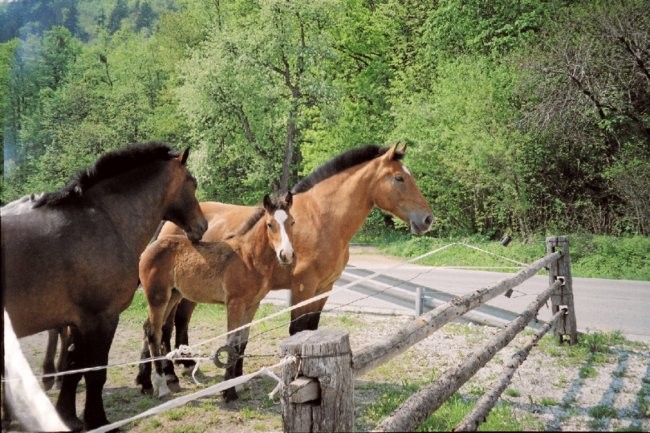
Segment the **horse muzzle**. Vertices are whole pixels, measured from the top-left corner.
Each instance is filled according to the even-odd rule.
[[[295,259],[295,255],[293,250],[280,250],[277,254],[278,259],[281,265],[288,266],[294,263]]]
[[[435,220],[432,214],[428,213],[415,213],[415,212],[411,214],[409,219],[411,232],[412,233],[417,235],[425,233],[430,229]]]
[[[208,228],[208,224],[207,220],[203,217],[199,218],[196,222],[189,227],[189,231],[186,230],[186,234],[189,239],[194,243],[200,241],[203,235]]]

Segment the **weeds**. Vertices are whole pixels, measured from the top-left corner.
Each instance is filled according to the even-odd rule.
[[[509,388],[504,391],[505,395],[515,398],[521,396],[521,392],[513,388]]]
[[[557,406],[560,404],[554,399],[546,397],[545,397],[540,400],[540,404],[546,407]]]
[[[612,407],[608,405],[598,405],[589,409],[588,414],[594,418],[616,418],[617,414],[616,410]]]

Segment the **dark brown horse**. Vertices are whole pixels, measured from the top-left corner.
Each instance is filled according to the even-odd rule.
[[[402,162],[406,147],[399,150],[396,145],[390,148],[371,146],[354,149],[337,156],[317,169],[293,188],[294,198],[292,213],[297,223],[294,231],[293,242],[296,253],[296,264],[287,282],[274,285],[271,290],[291,288],[293,305],[330,290],[345,268],[349,257],[349,242],[360,228],[374,206],[390,212],[409,224],[412,233],[419,234],[426,232],[433,222],[432,210],[416,185],[414,178]],[[201,207],[209,223],[209,227],[203,237],[204,241],[214,242],[222,239],[256,211],[253,207],[232,205],[215,202],[202,202]],[[326,300],[324,299],[292,311],[292,321],[289,328],[290,334],[318,328],[321,311]],[[195,304],[185,298],[179,305],[175,314],[176,326],[176,344],[187,344],[187,327]],[[158,238],[183,233],[172,224],[165,223]],[[169,321],[164,328],[164,340],[169,344],[172,325]],[[166,370],[167,375],[174,375],[171,363]]]
[[[162,397],[170,392],[163,370],[163,361],[159,359],[164,354],[161,346],[162,328],[169,315],[183,297],[197,303],[224,303],[227,308],[227,330],[232,331],[252,321],[260,302],[272,287],[287,280],[295,256],[291,242],[294,220],[290,212],[293,197],[290,192],[274,199],[264,196],[263,205],[243,225],[239,232],[228,237],[224,241],[192,243],[184,236],[164,236],[148,246],[141,257],[139,266],[141,283],[148,302],[148,318],[144,325],[145,333],[142,358],[157,357],[154,362],[155,372],[151,371],[151,362],[141,364],[136,383],[142,384],[142,393],[150,393],[153,385],[153,393]],[[237,351],[236,362],[226,368],[225,380],[242,375],[243,357],[249,333],[247,328],[228,335],[226,343]],[[236,395],[235,388],[223,392]]]
[[[91,168],[82,171],[63,189],[36,197],[25,197],[2,208],[2,292],[4,303],[19,338],[46,330],[70,326],[74,348],[70,353],[69,368],[76,369],[106,365],[111,344],[120,314],[131,302],[138,283],[138,263],[140,254],[146,247],[161,220],[168,220],[182,228],[190,239],[198,242],[208,225],[195,198],[196,182],[185,167],[188,150],[180,154],[161,143],[148,143],[109,153],[101,157]],[[72,429],[94,428],[108,423],[103,405],[102,389],[107,377],[106,369],[64,376],[56,407],[62,418]],[[76,388],[83,375],[86,386],[86,398],[83,424],[76,415]]]

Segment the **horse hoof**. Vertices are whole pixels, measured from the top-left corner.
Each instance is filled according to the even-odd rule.
[[[153,391],[153,387],[146,387],[142,386],[141,389],[141,394],[146,395],[153,395],[154,389]]]
[[[165,379],[168,385],[176,383],[177,385],[179,382],[179,378],[174,374],[166,374],[165,377]]]
[[[158,395],[159,398],[162,398],[167,395],[171,392],[167,385],[167,381],[163,376],[156,373],[152,373],[151,380],[153,385],[153,389],[154,395]]]
[[[100,427],[111,423],[104,417],[101,419],[92,419],[88,420],[85,424],[85,429],[89,431]],[[114,431],[116,430],[112,430],[110,431]]]
[[[194,366],[186,366],[181,370],[181,374],[186,377],[192,377],[193,372],[194,370]],[[201,375],[202,371],[198,368],[197,367],[196,374],[197,376]]]
[[[230,388],[223,391],[222,392],[223,397],[225,401],[225,402],[229,402],[237,400],[239,399],[237,392],[234,388]]]
[[[182,389],[178,381],[174,382],[168,382],[168,384],[167,384],[170,391],[170,392],[175,393],[181,392],[182,390]]]
[[[85,425],[84,424],[79,418],[75,417],[69,417],[71,418],[66,418],[62,419],[62,420],[67,427],[73,432],[79,432],[85,429]]]

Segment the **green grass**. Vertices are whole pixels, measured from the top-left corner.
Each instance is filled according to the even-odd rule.
[[[622,237],[568,234],[572,271],[572,275],[578,277],[639,280],[650,281],[650,241],[650,237],[640,236]],[[497,241],[477,236],[458,238],[436,238],[428,236],[414,236],[402,230],[374,232],[370,234],[361,230],[352,242],[372,244],[385,253],[405,258],[412,258],[452,243],[464,243],[478,247],[490,253],[523,263],[530,263],[546,255],[545,236],[537,236],[533,239],[524,240],[514,239],[506,248]],[[508,267],[517,265],[506,260],[459,245],[455,245],[421,260],[420,264],[436,266],[495,267]],[[517,269],[501,269],[516,273]]]
[[[598,405],[589,409],[588,414],[594,418],[616,418],[617,414],[616,410],[612,407],[608,405]]]
[[[384,391],[379,398],[362,410],[361,415],[361,421],[373,427],[379,424],[407,399],[411,395],[419,389],[419,384],[404,382],[401,387],[387,384],[379,385]],[[451,431],[473,408],[478,396],[463,396],[456,392],[432,415],[419,426],[416,431],[422,432],[427,431]],[[505,402],[499,402],[489,414],[486,421],[479,426],[479,431],[516,431],[543,430],[543,424],[530,416],[515,416],[509,405]]]
[[[513,388],[509,388],[505,390],[504,394],[507,396],[513,397],[517,397],[521,396],[521,392],[520,391]]]
[[[541,398],[539,403],[543,406],[548,407],[554,406],[558,406],[559,404],[559,402],[554,399],[546,397],[542,397],[544,398]]]

